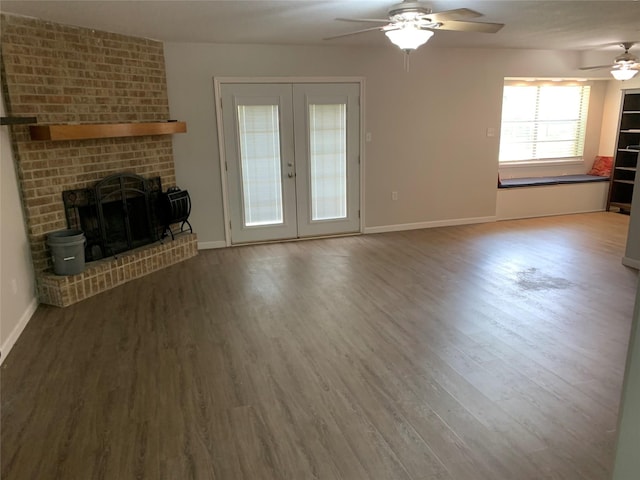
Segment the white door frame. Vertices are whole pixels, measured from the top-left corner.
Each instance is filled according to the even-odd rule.
[[[228,192],[227,162],[226,158],[223,128],[221,84],[257,83],[255,84],[284,83],[292,84],[299,83],[357,83],[359,87],[360,109],[360,208],[359,232],[364,233],[364,224],[365,212],[364,207],[365,187],[364,182],[365,174],[365,151],[364,147],[365,133],[364,115],[365,107],[364,95],[365,77],[236,77],[214,76],[214,93],[220,165],[223,206],[225,241],[227,247],[231,246],[230,215]]]

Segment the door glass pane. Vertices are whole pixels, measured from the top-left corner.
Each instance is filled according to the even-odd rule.
[[[283,224],[282,183],[280,149],[279,114],[277,105],[239,105],[238,110],[238,121],[242,179],[243,211],[245,226],[253,226],[277,224]]]
[[[347,194],[346,129],[346,104],[310,104],[309,108],[310,166],[310,174],[311,220],[322,220],[346,218],[347,214]]]

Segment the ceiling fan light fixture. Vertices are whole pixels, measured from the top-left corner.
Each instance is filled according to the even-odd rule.
[[[614,68],[611,72],[612,76],[617,80],[622,81],[628,80],[634,77],[639,71],[628,68],[623,67],[618,69]]]
[[[428,41],[434,33],[431,31],[422,29],[412,23],[409,23],[397,29],[385,31],[385,35],[389,38],[390,41],[401,49],[407,51],[414,50]]]

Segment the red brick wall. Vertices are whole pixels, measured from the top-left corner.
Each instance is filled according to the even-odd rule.
[[[2,88],[8,116],[35,116],[40,124],[149,122],[169,119],[163,47],[161,42],[87,29],[60,25],[29,18],[1,15]],[[46,233],[67,227],[61,197],[63,190],[91,186],[106,175],[126,171],[147,177],[160,176],[164,188],[175,184],[171,136],[152,136],[63,141],[31,141],[28,126],[11,126],[11,133],[35,270],[40,272],[50,268],[51,264],[46,244]]]

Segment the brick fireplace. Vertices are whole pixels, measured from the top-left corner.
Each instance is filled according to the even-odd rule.
[[[35,19],[2,14],[1,20],[2,86],[8,116],[36,116],[38,125],[106,124],[167,122],[169,113],[162,42],[55,24]],[[52,275],[50,254],[46,245],[46,234],[67,227],[62,191],[89,188],[105,177],[118,172],[128,172],[148,178],[159,177],[164,188],[176,186],[171,135],[148,134],[126,137],[88,138],[72,140],[32,140],[28,125],[12,125],[11,135],[40,302],[65,306],[197,254],[197,240],[194,234],[178,235],[175,240],[151,244],[111,258],[89,263],[83,273],[66,277]]]

